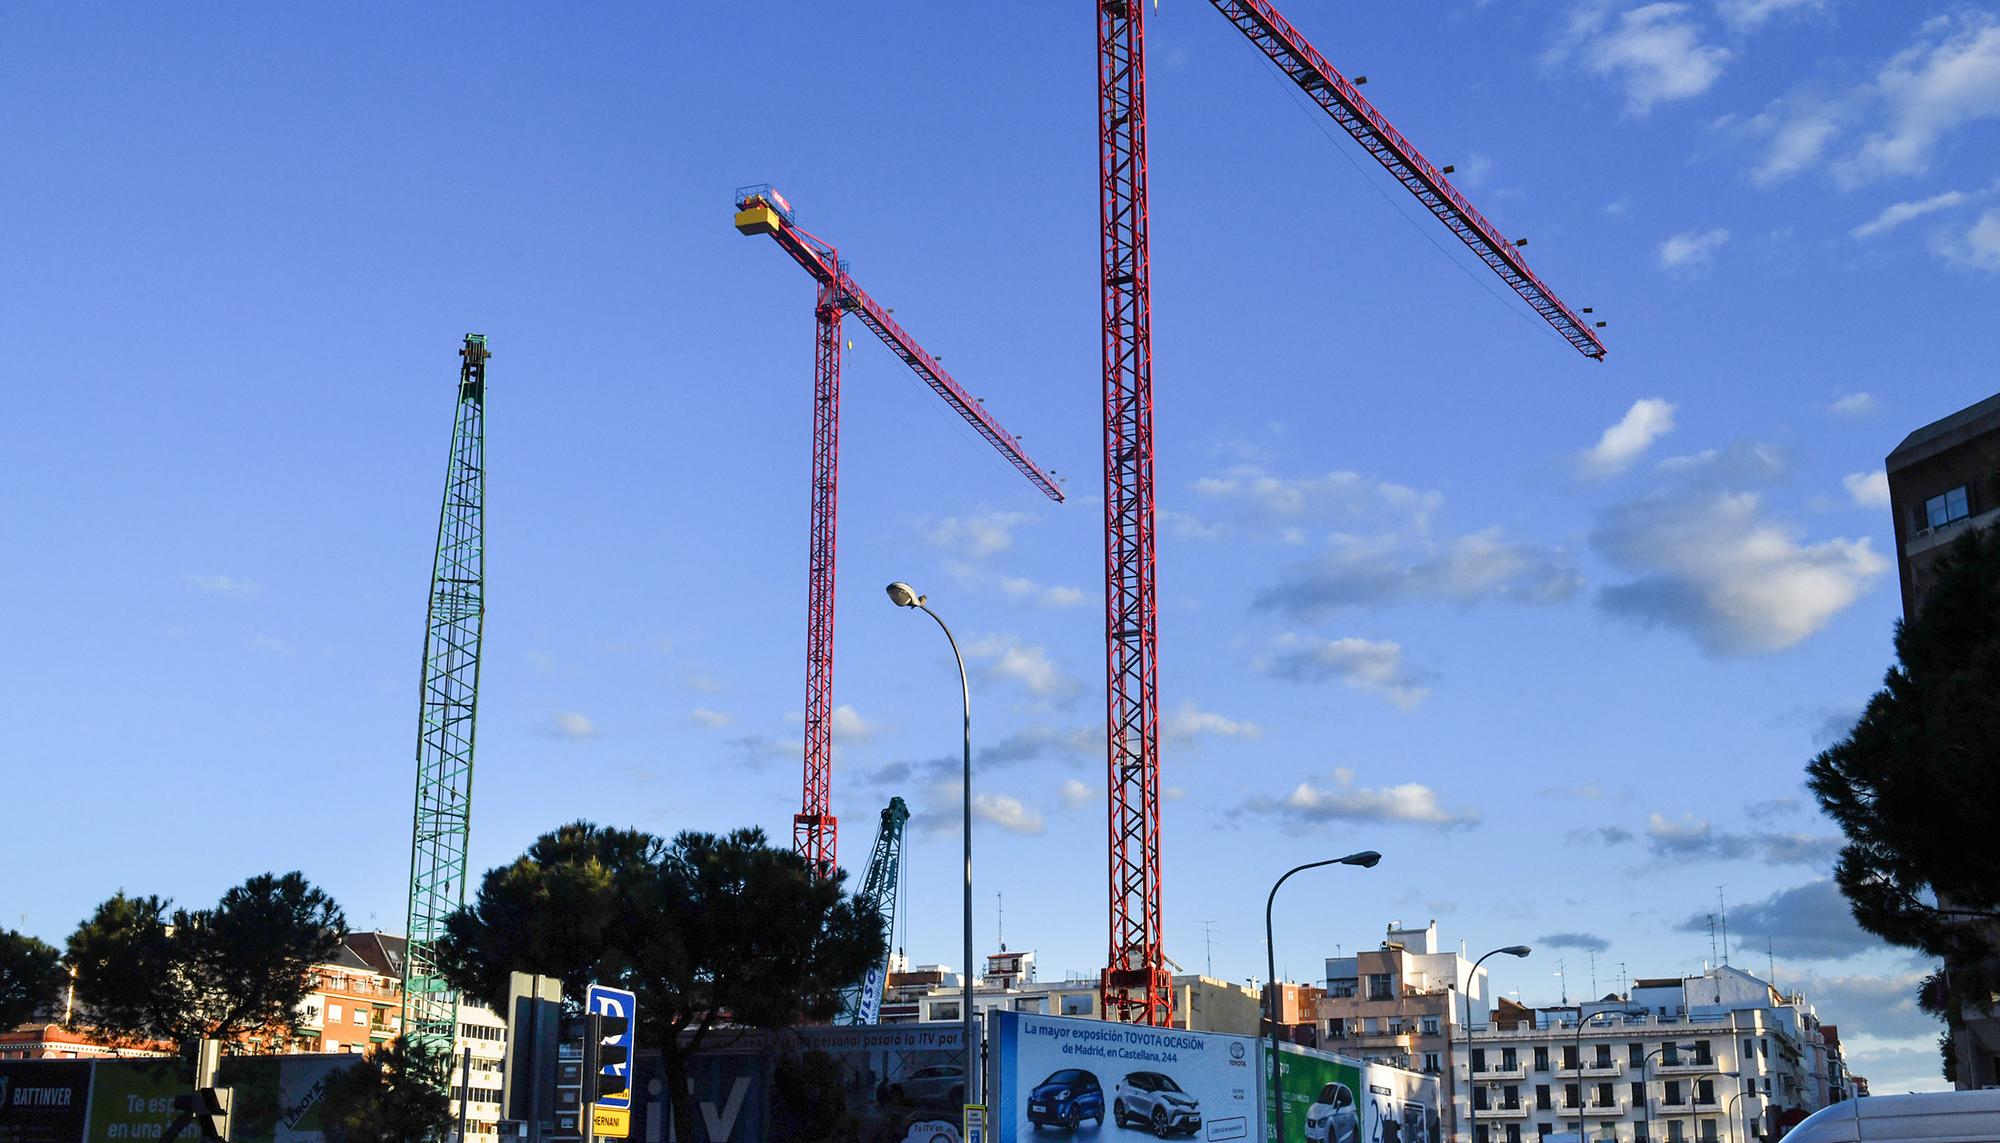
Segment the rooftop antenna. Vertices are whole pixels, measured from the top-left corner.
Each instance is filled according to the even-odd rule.
[[[1630,985],[1631,979],[1629,975],[1626,962],[1620,960],[1619,965],[1619,977],[1623,991],[1622,999],[1629,1001],[1630,997]]]
[[[1211,919],[1201,921],[1204,927],[1205,961],[1204,975],[1213,976],[1212,963],[1212,932],[1213,926],[1216,922]]]
[[[1004,937],[1004,893],[996,891],[997,925],[1000,951],[1004,953],[1007,949]]]
[[[1767,934],[1768,979],[1771,986],[1775,989],[1775,955],[1773,938]]]
[[[1561,1005],[1567,1006],[1566,960],[1558,958],[1558,968],[1555,974],[1561,979]]]
[[[1717,920],[1716,913],[1707,913],[1707,925],[1710,939],[1711,953],[1709,960],[1710,964],[1717,963]],[[1705,965],[1703,971],[1707,971],[1709,965]]]
[[[1718,912],[1721,935],[1721,963],[1727,966],[1729,953],[1727,927],[1726,902],[1723,891],[1726,885],[1717,885],[1718,901]]]

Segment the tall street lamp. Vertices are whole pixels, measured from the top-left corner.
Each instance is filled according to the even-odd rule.
[[[964,1103],[979,1104],[983,1065],[981,1046],[975,1033],[973,973],[974,969],[971,807],[971,774],[969,685],[962,656],[949,628],[939,616],[926,606],[927,597],[919,594],[908,584],[898,581],[886,586],[888,597],[897,606],[920,610],[931,617],[945,634],[956,661],[961,682],[963,719],[962,745],[963,749],[963,929],[965,966],[963,979],[962,1016],[966,1057]]]
[[[1649,1068],[1650,1062],[1653,1058],[1669,1051],[1694,1053],[1698,1049],[1694,1043],[1668,1043],[1648,1053],[1642,1058],[1641,1071],[1641,1088],[1644,1098],[1644,1120],[1647,1139],[1652,1141],[1651,1120],[1651,1098]]]
[[[1532,951],[1531,946],[1515,945],[1492,950],[1478,957],[1468,972],[1463,986],[1460,990],[1465,1014],[1464,1024],[1466,1045],[1468,1056],[1468,1117],[1473,1101],[1473,1094],[1476,1083],[1471,1068],[1471,1036],[1469,987],[1483,961],[1493,955],[1505,954],[1520,958],[1527,957]],[[1455,1065],[1451,1065],[1448,1076],[1455,1083]],[[1451,1095],[1454,1121],[1456,1119],[1455,1092]],[[1457,1130],[1454,1125],[1453,1134],[1455,1139]]]
[[[1645,1010],[1637,1008],[1604,1009],[1579,1018],[1575,1039],[1575,1052],[1577,1064],[1578,1099],[1577,1104],[1578,1139],[1581,1143],[1586,1140],[1584,1119],[1583,1078],[1583,1059],[1581,1053],[1581,1046],[1584,1028],[1592,1021],[1601,1016],[1617,1016],[1630,1017],[1646,1015]],[[1581,1015],[1581,1003],[1578,1009]]]
[[[1279,1019],[1278,1000],[1279,992],[1275,978],[1275,951],[1273,943],[1272,908],[1277,890],[1292,875],[1305,870],[1336,864],[1372,868],[1381,860],[1381,853],[1372,850],[1353,853],[1346,856],[1303,864],[1289,870],[1276,880],[1267,898],[1266,913],[1267,972],[1268,1007],[1270,1024],[1271,1090],[1273,1096],[1275,1140],[1283,1143],[1283,1101],[1280,1081],[1281,1071],[1278,1031]]]

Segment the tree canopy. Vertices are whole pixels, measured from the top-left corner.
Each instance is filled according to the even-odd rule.
[[[723,834],[684,832],[669,842],[647,833],[576,822],[538,838],[519,859],[485,874],[475,903],[451,916],[439,958],[451,984],[497,1010],[504,1008],[509,972],[519,970],[561,977],[567,1001],[577,1005],[591,981],[627,988],[637,995],[640,1045],[660,1050],[670,1091],[685,1091],[686,1062],[712,1028],[725,1024],[768,1028],[832,1018],[842,996],[884,952],[884,939],[872,907],[843,892],[844,873],[823,880],[793,851],[770,846],[761,830],[745,829]],[[689,1100],[674,1100],[680,1138],[697,1138]]]
[[[0,929],[0,1031],[9,1030],[29,1020],[53,1001],[60,992],[65,976],[58,950],[34,937],[6,929]]]
[[[439,1082],[440,1075],[449,1073],[450,1062],[415,1049],[401,1038],[373,1050],[359,1063],[327,1075],[319,1108],[329,1143],[403,1143],[414,1140],[443,1139],[451,1125],[451,1101],[444,1093],[449,1081]]]
[[[301,1003],[311,989],[311,969],[335,957],[346,932],[345,917],[333,900],[295,871],[283,875],[261,874],[226,892],[213,909],[173,909],[170,902],[154,896],[131,896],[121,891],[101,904],[68,940],[68,958],[75,968],[77,993],[85,1023],[113,1040],[170,1042],[183,1046],[202,1038],[283,1044],[298,1035]]]
[[[1936,578],[1917,614],[1897,626],[1894,642],[1897,661],[1849,734],[1811,761],[1808,782],[1820,805],[1847,835],[1834,875],[1861,926],[1889,941],[1945,959],[1952,998],[1932,1009],[1954,1014],[1959,999],[1991,1008],[1995,989],[1991,921],[2000,910],[2000,866],[1992,861],[1993,838],[2000,835],[2000,532],[1977,528],[1953,543],[1935,567]]]

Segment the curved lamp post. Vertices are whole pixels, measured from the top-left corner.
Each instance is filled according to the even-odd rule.
[[[972,910],[971,760],[970,743],[969,686],[962,656],[949,628],[939,616],[925,605],[928,597],[918,594],[909,584],[899,581],[886,586],[888,597],[897,606],[919,610],[930,616],[944,633],[954,655],[961,681],[963,718],[962,748],[963,752],[963,849],[964,859],[963,915],[965,964],[961,1013],[966,1057],[964,1103],[980,1104],[980,1089],[983,1076],[983,1060],[975,1030],[974,1007],[974,956]]]
[[[1692,1043],[1672,1043],[1663,1045],[1646,1054],[1642,1059],[1641,1072],[1641,1085],[1644,1098],[1644,1120],[1647,1138],[1650,1143],[1652,1139],[1651,1122],[1651,1095],[1649,1069],[1651,1059],[1670,1050],[1692,1053],[1696,1051],[1696,1045]]]
[[[1576,1043],[1577,1077],[1579,1096],[1577,1107],[1578,1137],[1580,1143],[1585,1143],[1587,1138],[1585,1133],[1583,1087],[1583,1059],[1581,1053],[1581,1043],[1584,1029],[1593,1020],[1601,1016],[1613,1015],[1627,1017],[1644,1015],[1645,1011],[1635,1008],[1624,1009],[1604,1009],[1579,1018],[1575,1039]]]
[[[1494,955],[1506,954],[1519,958],[1526,958],[1533,951],[1529,945],[1514,945],[1491,950],[1474,961],[1460,990],[1465,1014],[1464,1024],[1466,1045],[1468,1057],[1468,1119],[1472,1114],[1476,1081],[1473,1076],[1471,1062],[1470,984],[1484,960]],[[1453,1113],[1456,1118],[1455,1093],[1453,1099]],[[1476,1134],[1469,1130],[1467,1135]]]
[[[1272,910],[1277,890],[1292,875],[1305,870],[1336,864],[1372,868],[1381,860],[1379,852],[1370,850],[1295,866],[1279,877],[1270,890],[1266,906],[1267,988],[1270,998],[1268,1006],[1270,1023],[1271,1089],[1273,1098],[1275,1139],[1283,1143],[1283,1109],[1278,1031],[1279,1020],[1278,1001],[1279,992],[1275,978],[1275,951],[1273,943]]]
[[[1698,1074],[1690,1079],[1689,1104],[1692,1116],[1697,1127],[1700,1113],[1699,1084],[1701,1080],[1713,1078],[1728,1078],[1741,1079],[1741,1074],[1717,1071],[1712,1071]],[[1733,1132],[1728,1121],[1727,1105],[1725,1103],[1724,1120],[1724,1130],[1728,1139],[1733,1140]],[[1721,1105],[1721,1100],[1714,1101]]]

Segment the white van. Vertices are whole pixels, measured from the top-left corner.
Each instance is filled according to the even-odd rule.
[[[1784,1143],[2000,1143],[2000,1089],[1873,1096],[1848,1099],[1815,1112],[1785,1133]]]

